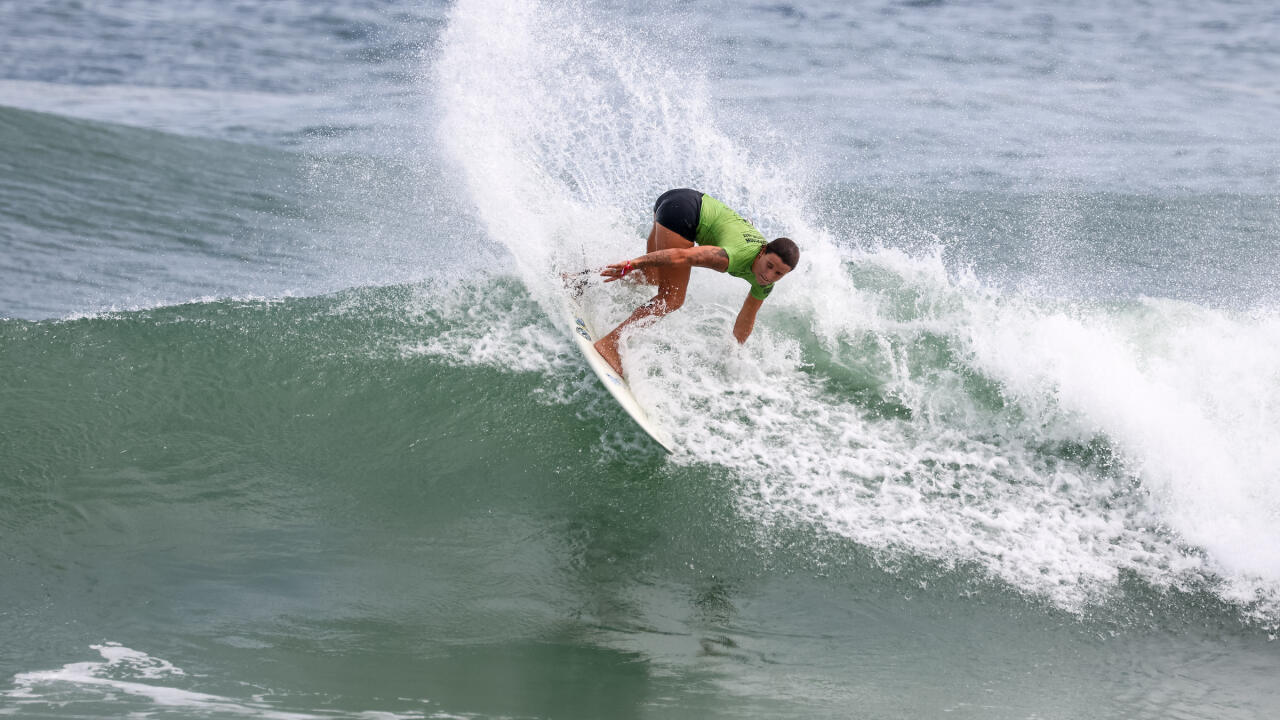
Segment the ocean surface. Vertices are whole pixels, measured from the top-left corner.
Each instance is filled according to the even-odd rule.
[[[926,0],[787,3],[491,0],[421,1],[26,0],[0,3],[0,716],[18,718],[465,718],[1252,719],[1280,714],[1280,6],[1269,0],[1148,3]],[[670,456],[635,427],[586,367],[560,321],[561,274],[640,255],[654,197],[670,187],[698,187],[802,247],[801,263],[764,304],[752,339],[739,348],[729,335],[745,284],[696,269],[684,309],[623,339],[624,364],[642,406],[678,439]],[[593,284],[585,292],[597,325],[617,323],[647,296],[643,288]]]

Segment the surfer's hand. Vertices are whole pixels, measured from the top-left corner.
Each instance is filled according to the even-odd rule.
[[[601,271],[601,275],[606,278],[604,282],[613,282],[623,277],[635,267],[630,260],[620,263],[616,263],[608,265]]]

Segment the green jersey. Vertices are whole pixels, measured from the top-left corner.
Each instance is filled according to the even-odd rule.
[[[772,291],[773,284],[760,285],[752,270],[752,265],[767,243],[763,235],[753,226],[733,210],[711,196],[703,194],[696,236],[696,244],[717,246],[725,250],[729,259],[728,274],[745,280],[751,285],[750,296],[763,301]]]

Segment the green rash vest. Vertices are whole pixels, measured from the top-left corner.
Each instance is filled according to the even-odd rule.
[[[728,274],[745,280],[751,285],[750,296],[763,301],[773,289],[773,284],[760,285],[752,271],[752,264],[767,243],[763,235],[753,226],[733,210],[711,196],[703,194],[699,221],[695,236],[697,244],[717,246],[725,250],[729,259]]]

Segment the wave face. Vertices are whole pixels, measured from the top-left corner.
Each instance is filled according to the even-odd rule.
[[[1261,3],[1171,11],[1094,6],[958,8],[942,3],[742,7],[478,0],[429,9],[357,3],[230,9],[192,3],[186,24],[123,0],[95,7],[0,8],[0,38],[27,53],[0,81],[0,620],[0,715],[64,717],[845,717],[854,704],[870,717],[1263,717],[1278,704],[1280,606],[1280,298],[1271,267],[1280,239],[1272,137],[1254,123],[1280,114],[1266,92],[1275,63],[1274,12]],[[801,264],[767,300],[751,340],[740,347],[729,334],[746,286],[698,269],[682,310],[623,338],[624,364],[641,405],[678,440],[668,457],[612,402],[558,325],[561,275],[640,254],[655,196],[682,185],[702,189],[803,248]],[[584,293],[598,326],[617,323],[649,295],[641,287],[591,283]],[[194,43],[218,50],[184,64],[148,63]],[[28,40],[51,23],[73,40],[56,52]]]
[[[553,296],[556,272],[637,252],[634,213],[668,185],[698,186],[761,219],[767,229],[806,238],[804,262],[769,305],[781,319],[765,324],[760,340],[738,351],[726,338],[736,300],[731,282],[721,283],[694,297],[721,310],[685,313],[630,337],[625,361],[638,395],[682,440],[684,460],[731,468],[745,477],[743,509],[765,520],[787,515],[887,553],[976,566],[1019,589],[1076,609],[1106,597],[1126,572],[1161,587],[1202,586],[1224,580],[1223,594],[1272,614],[1280,587],[1280,537],[1269,527],[1280,501],[1274,482],[1280,463],[1267,439],[1280,429],[1274,345],[1280,326],[1274,313],[1233,314],[1172,302],[1136,299],[1099,307],[1020,297],[950,273],[936,257],[852,248],[815,223],[796,189],[805,177],[786,167],[761,163],[717,127],[707,89],[681,82],[682,70],[644,55],[645,40],[593,26],[573,8],[477,2],[456,7],[436,72],[446,113],[442,127],[490,234],[507,246],[535,297]],[[637,299],[600,290],[601,322]],[[502,44],[475,30],[500,16]]]

